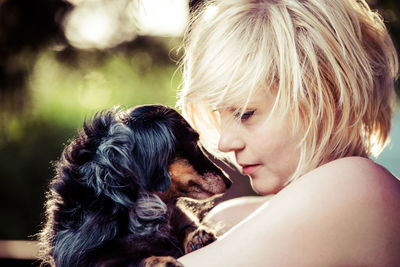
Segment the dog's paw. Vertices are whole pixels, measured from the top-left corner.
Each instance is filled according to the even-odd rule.
[[[142,267],[184,267],[181,263],[174,258],[170,256],[152,256],[143,260],[139,266]]]
[[[215,235],[212,233],[200,228],[188,234],[186,238],[185,247],[185,252],[186,254],[196,250],[205,246],[215,241],[216,239]]]

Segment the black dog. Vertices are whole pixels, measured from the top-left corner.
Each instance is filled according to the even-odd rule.
[[[46,208],[47,223],[40,234],[42,265],[73,266],[182,266],[174,259],[215,240],[212,232],[205,231],[188,218],[176,204],[179,197],[187,197],[197,199],[205,199],[224,192],[232,183],[205,155],[198,141],[199,137],[179,113],[173,109],[159,105],[146,105],[123,111],[114,110],[104,111],[96,115],[91,123],[86,123],[75,139],[65,149],[56,167],[56,175],[50,186]]]

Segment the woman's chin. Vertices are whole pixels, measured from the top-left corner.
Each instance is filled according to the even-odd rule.
[[[259,179],[254,179],[250,176],[250,183],[252,188],[254,192],[260,195],[264,195],[275,194],[279,192],[283,187],[283,183],[280,182],[279,179],[270,178],[264,179],[260,181]]]

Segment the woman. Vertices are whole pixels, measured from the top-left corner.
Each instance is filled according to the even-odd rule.
[[[264,198],[254,200],[240,199],[217,208],[211,219],[224,222],[230,230],[213,244],[180,258],[181,263],[188,266],[400,266],[400,184],[397,178],[367,157],[379,154],[388,141],[394,93],[393,86],[398,70],[397,55],[381,17],[370,9],[364,0],[220,0],[202,7],[192,20],[185,38],[185,54],[182,61],[184,80],[180,98],[180,102],[184,115],[201,134],[203,143],[210,148],[214,147],[234,161],[244,174],[249,175],[253,189],[261,195],[275,194],[267,203]]]

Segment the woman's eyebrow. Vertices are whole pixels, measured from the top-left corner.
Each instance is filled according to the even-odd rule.
[[[212,107],[212,112],[220,112],[220,113],[225,111],[232,112],[236,111],[238,109],[234,107],[214,107],[213,109]]]

